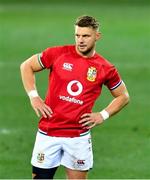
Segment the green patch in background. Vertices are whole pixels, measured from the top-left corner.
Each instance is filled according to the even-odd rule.
[[[150,70],[150,63],[148,58],[150,57],[150,22],[149,24],[150,10],[149,1],[136,1],[132,2],[126,1],[119,2],[105,1],[78,1],[74,2],[62,1],[43,1],[38,3],[26,1],[0,1],[0,98],[0,179],[16,179],[31,178],[31,171],[30,160],[35,137],[37,129],[38,119],[31,108],[29,100],[23,88],[21,80],[19,67],[22,62],[33,54],[40,52],[49,46],[68,44],[74,43],[74,22],[77,17],[83,14],[89,14],[94,16],[100,21],[101,25],[102,38],[97,45],[97,51],[113,63],[118,69],[128,88],[131,97],[131,101],[128,107],[118,114],[107,121],[101,126],[97,127],[92,130],[93,139],[94,161],[94,167],[89,174],[89,179],[121,179],[125,178],[142,179],[150,178],[149,164],[150,160],[149,152],[150,150],[150,132],[149,109],[150,105],[149,96],[150,88],[149,84]],[[44,98],[48,80],[47,79],[48,70],[37,74],[37,86],[40,94]],[[110,94],[106,88],[103,88],[102,97],[97,100],[94,111],[99,111],[105,107],[111,100]],[[56,174],[56,178],[65,178],[64,172],[64,168],[60,168]]]

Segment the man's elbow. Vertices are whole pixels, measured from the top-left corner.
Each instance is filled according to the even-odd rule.
[[[27,61],[22,62],[20,66],[20,70],[21,72],[25,72],[29,70],[30,69],[32,69],[30,61],[26,60]]]
[[[25,67],[25,62],[21,63],[20,67],[20,71],[24,71],[23,70]]]
[[[25,71],[26,63],[24,61],[22,64],[21,62],[20,69],[21,74]]]
[[[124,105],[127,105],[130,101],[130,97],[128,93],[125,93],[124,96]]]

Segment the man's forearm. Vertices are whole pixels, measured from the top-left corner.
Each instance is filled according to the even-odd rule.
[[[35,72],[41,71],[43,69],[40,65],[38,61],[38,59],[37,55],[34,55],[22,63],[20,67],[22,79],[24,87],[27,93],[31,91],[36,89],[35,76]]]
[[[22,63],[20,68],[21,70],[21,75],[23,84],[25,89],[27,93],[31,91],[32,90],[36,89],[35,80],[35,78],[34,73],[32,69],[28,63],[29,62],[25,62],[23,63]]]
[[[122,95],[121,95],[115,98],[105,109],[109,114],[109,116],[112,116],[121,110],[124,106],[128,104],[129,100],[129,95],[128,94],[124,94]]]

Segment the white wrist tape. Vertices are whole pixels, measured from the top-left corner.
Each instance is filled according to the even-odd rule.
[[[37,92],[37,90],[32,90],[28,92],[29,99],[30,98],[38,97],[39,96]]]
[[[100,113],[103,118],[103,120],[105,120],[109,118],[109,114],[105,109],[100,112]]]

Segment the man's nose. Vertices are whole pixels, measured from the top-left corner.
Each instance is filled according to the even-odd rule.
[[[80,43],[83,43],[84,41],[83,37],[81,35],[78,40]]]

